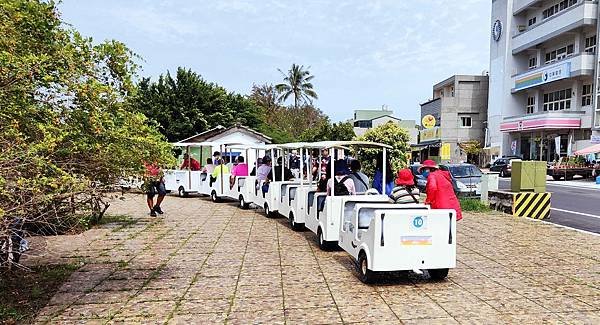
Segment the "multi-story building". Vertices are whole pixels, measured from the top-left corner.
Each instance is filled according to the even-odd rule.
[[[598,1],[579,0],[492,0],[492,32],[490,44],[490,83],[488,111],[488,135],[486,139],[486,146],[490,155],[517,155],[527,159],[550,161],[589,146],[592,132],[600,126],[600,118],[596,106],[598,67],[597,47],[598,21]]]
[[[458,162],[465,161],[480,163],[478,155],[468,157],[464,144],[474,140],[478,141],[483,146],[485,135],[485,126],[487,118],[488,90],[488,75],[455,75],[433,86],[433,99],[421,104],[421,118],[427,115],[433,115],[437,121],[434,128],[420,130],[419,144],[413,147],[413,158],[415,155],[414,151],[420,151],[420,160],[432,159],[444,162]]]
[[[354,110],[354,118],[349,122],[353,123],[355,135],[360,136],[364,134],[368,130],[391,121],[406,129],[409,133],[411,138],[410,144],[416,144],[418,133],[415,120],[403,120],[393,116],[394,112],[383,107],[381,110]]]

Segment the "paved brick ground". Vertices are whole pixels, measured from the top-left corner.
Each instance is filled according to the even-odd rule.
[[[38,316],[37,321],[56,323],[157,323],[180,324],[207,323],[250,324],[254,323],[273,324],[399,323],[448,324],[545,323],[600,324],[600,237],[584,234],[529,220],[521,220],[499,214],[481,215],[466,214],[458,229],[458,268],[451,270],[447,282],[434,283],[415,275],[398,274],[384,278],[379,285],[365,286],[357,280],[352,260],[344,251],[321,252],[315,242],[315,236],[309,232],[296,233],[287,226],[286,219],[267,219],[259,212],[238,209],[233,203],[212,204],[206,199],[168,197],[164,203],[165,218],[146,217],[144,197],[137,195],[129,195],[111,205],[109,213],[129,215],[137,222],[133,224],[116,224],[75,236],[48,238],[44,257],[27,259],[27,263],[58,263],[78,261],[84,264],[56,294]]]

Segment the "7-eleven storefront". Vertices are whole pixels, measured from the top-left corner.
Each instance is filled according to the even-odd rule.
[[[541,113],[536,113],[525,116],[504,118],[500,128],[502,133],[508,133],[509,139],[505,152],[511,155],[519,156],[526,160],[554,161],[561,157],[572,155],[575,151],[589,146],[590,142],[591,128],[582,128],[582,119],[585,115],[580,114],[581,112],[545,112]]]

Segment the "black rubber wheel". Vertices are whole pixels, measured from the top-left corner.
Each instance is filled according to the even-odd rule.
[[[507,176],[506,175],[504,171],[504,170],[503,168],[500,172],[499,176],[503,178]]]
[[[243,209],[248,209],[249,207],[249,203],[246,203],[245,199],[244,199],[243,195],[241,195],[239,196],[240,208]]]
[[[359,275],[359,279],[364,283],[371,283],[375,280],[375,276],[377,274],[373,271],[368,269],[368,262],[366,254],[364,251],[360,251],[357,263],[357,270]]]
[[[266,203],[265,202],[263,209],[264,207],[265,216],[269,218],[273,218],[274,216],[270,209],[269,205]]]
[[[318,228],[317,233],[319,248],[324,251],[328,251],[331,250],[332,246],[332,243],[329,241],[324,240],[323,233],[321,229],[322,228]]]
[[[185,187],[181,186],[178,189],[178,196],[184,198],[182,197],[187,197],[187,193],[184,188]]]
[[[449,269],[447,268],[443,269],[432,269],[428,270],[429,273],[432,280],[437,281],[441,281],[445,279],[448,275]]]
[[[554,181],[557,181],[561,179],[561,176],[553,175],[552,177]]]
[[[220,201],[219,197],[217,195],[216,191],[212,191],[210,197],[212,202],[216,203]]]
[[[304,227],[304,225],[302,224],[296,223],[294,217],[293,212],[290,212],[289,219],[290,226],[292,230],[297,231],[301,231]]]

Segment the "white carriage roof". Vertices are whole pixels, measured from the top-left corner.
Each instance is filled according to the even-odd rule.
[[[323,142],[318,142],[311,144],[318,148],[342,148],[350,146],[354,146],[375,147],[379,147],[388,149],[392,149],[392,146],[385,144],[367,141],[321,141]]]

